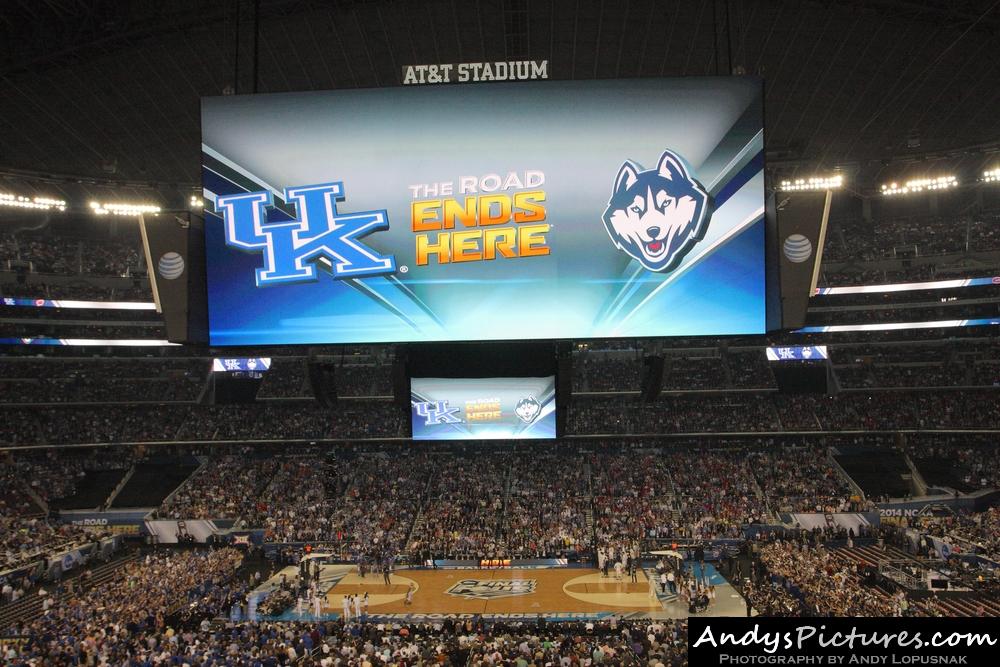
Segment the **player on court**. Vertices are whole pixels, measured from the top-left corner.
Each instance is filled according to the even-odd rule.
[[[407,591],[404,604],[408,606],[412,604],[413,599],[416,588],[415,584],[411,583]]]

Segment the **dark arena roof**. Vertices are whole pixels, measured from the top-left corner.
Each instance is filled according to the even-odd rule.
[[[4,666],[212,666],[683,667],[720,663],[687,642],[701,618],[727,617],[740,632],[778,628],[772,617],[820,617],[830,632],[893,617],[893,630],[996,632],[1000,598],[1000,0],[0,0],[0,660]],[[409,87],[416,65],[529,62],[550,81]],[[937,647],[878,663],[867,645],[847,664],[931,664]],[[949,647],[969,665],[993,664],[964,646]],[[254,94],[317,91],[317,95],[254,98]]]
[[[995,41],[1000,22],[995,0],[828,0],[698,0],[663,2],[656,0],[448,0],[423,2],[347,0],[200,0],[146,1],[8,0],[0,19],[4,47],[0,56],[0,119],[0,168],[6,173],[38,172],[160,184],[194,185],[198,179],[199,97],[223,94],[397,86],[407,64],[548,59],[550,79],[579,79],[748,73],[766,79],[766,134],[770,164],[780,169],[869,168],[875,179],[886,161],[919,162],[922,169],[947,154],[952,168],[979,171],[1000,135]]]

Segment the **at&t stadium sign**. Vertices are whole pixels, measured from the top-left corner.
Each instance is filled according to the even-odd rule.
[[[413,65],[403,67],[403,85],[508,81],[548,79],[547,60],[534,61],[522,60],[520,61],[505,61],[458,63],[444,63]]]

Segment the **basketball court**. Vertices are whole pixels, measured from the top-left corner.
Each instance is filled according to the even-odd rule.
[[[392,574],[388,586],[379,573],[360,577],[355,567],[348,565],[324,565],[321,571],[319,589],[325,591],[321,619],[333,619],[342,616],[344,596],[369,596],[369,615],[375,620],[390,617],[402,620],[408,617],[469,616],[473,615],[515,617],[544,615],[550,618],[599,618],[616,615],[638,618],[676,618],[689,616],[687,608],[674,598],[654,591],[645,572],[639,570],[636,583],[628,577],[603,576],[599,570],[586,568],[506,569],[401,569]],[[715,616],[745,615],[743,598],[712,568],[707,574],[709,582],[716,587],[716,602],[702,615]],[[292,581],[298,570],[290,566],[263,584],[257,591],[266,591],[275,586],[283,573]],[[279,617],[286,620],[316,620],[309,610],[298,614],[293,607]],[[412,604],[406,604],[406,593],[413,586],[414,591]]]

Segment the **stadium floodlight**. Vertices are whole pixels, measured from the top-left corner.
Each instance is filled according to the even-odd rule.
[[[784,180],[779,183],[778,190],[783,191],[821,191],[841,188],[843,184],[843,176],[838,173],[832,176],[818,177],[811,177],[806,179]]]
[[[198,208],[202,208],[204,205],[203,199],[195,195],[191,195],[189,202],[190,206],[193,209]]]
[[[941,190],[956,187],[959,185],[957,177],[953,175],[947,175],[934,178],[915,179],[907,181],[901,185],[896,182],[881,185],[881,194],[888,196],[910,194],[933,190]]]
[[[7,193],[0,193],[0,206],[28,209],[43,210],[57,210],[61,212],[66,211],[66,201],[44,197],[29,197]]]
[[[984,171],[982,180],[985,182],[1000,182],[1000,167],[990,170]]]
[[[104,203],[92,201],[90,207],[93,213],[99,215],[106,215],[110,214],[124,216],[137,216],[146,213],[151,213],[156,214],[162,210],[159,206],[149,204],[127,203]]]

